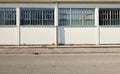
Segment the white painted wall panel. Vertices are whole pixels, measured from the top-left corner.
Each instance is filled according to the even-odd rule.
[[[61,44],[65,44],[63,43],[68,44],[96,44],[96,27],[62,27],[58,29],[60,30],[59,33],[59,39],[58,37],[59,40],[60,45]]]
[[[101,27],[100,30],[100,44],[120,44],[120,27]]]
[[[9,8],[14,8],[18,7],[23,8],[54,8],[55,7],[54,4],[34,4],[30,3],[32,4],[28,3],[30,4],[0,4],[0,7],[6,8],[4,7]]]
[[[120,4],[58,4],[58,8],[120,8]],[[23,8],[55,8],[55,4],[34,4],[31,3],[27,4],[0,4],[0,7],[3,8],[14,8],[18,7]]]
[[[58,4],[58,7],[61,8],[120,8],[120,4]]]
[[[21,29],[21,44],[55,44],[55,39],[56,39],[55,35],[56,35],[55,27],[21,27],[20,31]]]
[[[17,34],[18,36],[17,31],[17,27],[0,27],[0,45],[17,45],[18,43],[18,39]]]

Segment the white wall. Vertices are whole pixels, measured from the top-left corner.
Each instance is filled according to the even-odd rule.
[[[58,7],[61,8],[120,8],[120,4],[58,4]]]
[[[59,44],[65,44],[63,43],[68,44],[96,44],[96,27],[60,27],[59,30],[59,36],[58,40]]]
[[[5,45],[9,44],[11,45],[15,45],[20,43],[21,44],[55,44],[57,42],[56,39],[56,30],[55,26],[59,25],[58,24],[58,9],[56,8],[120,8],[120,4],[57,4],[59,5],[55,4],[0,4],[0,7],[3,8],[18,8],[18,11],[16,12],[19,12],[19,8],[55,8],[55,12],[56,21],[54,27],[52,26],[53,27],[45,26],[47,27],[35,26],[20,26],[20,32],[19,29],[19,23],[20,25],[19,18],[20,20],[19,16],[17,19],[17,26],[0,26],[0,45]],[[99,27],[98,21],[99,22],[98,16],[99,16],[97,11],[100,9],[96,9],[95,20],[96,18],[95,26],[97,27],[84,27],[80,26],[72,27],[67,27],[59,26],[58,31],[58,43],[61,44],[100,44],[115,44],[119,43],[120,45],[120,27],[100,27],[100,30]],[[19,15],[19,14],[20,13],[16,14]]]
[[[0,27],[0,45],[17,45],[18,43],[18,39],[17,34],[18,36],[17,31],[17,27]]]
[[[55,27],[22,27],[20,28],[21,36],[21,44],[55,44],[56,40],[56,36],[55,38],[56,34]]]
[[[14,8],[18,7],[23,8],[54,8],[54,4],[31,4],[33,3],[26,4],[22,4],[18,3],[20,4],[0,4],[0,7],[5,8],[5,7],[10,8]]]
[[[120,44],[120,27],[100,27],[100,44]]]

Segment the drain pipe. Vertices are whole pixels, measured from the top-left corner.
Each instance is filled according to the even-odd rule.
[[[16,9],[16,19],[17,31],[17,39],[18,39],[17,43],[18,47],[21,43],[20,30],[20,8],[18,6]]]
[[[56,1],[55,6],[55,12],[54,13],[55,17],[54,18],[56,31],[56,41],[55,39],[56,43],[55,44],[57,47],[58,43],[58,5]]]

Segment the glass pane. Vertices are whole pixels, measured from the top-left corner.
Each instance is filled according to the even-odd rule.
[[[95,20],[94,15],[94,9],[86,9],[74,8],[68,9],[70,8],[60,8],[59,11],[59,25],[64,25],[62,26],[67,25],[94,25],[94,18]]]
[[[99,12],[99,24],[102,25],[110,25],[111,24],[110,19],[111,21],[110,16],[111,16],[110,13],[111,13],[110,10],[107,9],[105,10],[106,9],[102,10],[102,8]]]
[[[66,9],[62,8],[60,9],[59,10],[59,25],[63,26],[70,25],[70,9]]]
[[[43,13],[43,25],[54,25],[54,11],[52,10],[44,10]]]
[[[82,25],[94,25],[94,10],[92,9],[86,9],[84,10],[83,11],[83,16],[84,14],[83,20],[84,18],[84,24]]]
[[[15,25],[16,23],[16,9],[14,8],[0,8],[0,25]]]
[[[79,9],[71,9],[71,25],[82,25],[83,19],[82,11]]]
[[[120,21],[119,15],[120,17],[120,11],[119,13],[120,9],[112,9],[111,12],[111,25],[120,25],[119,21]]]
[[[23,8],[25,9],[21,9],[21,25],[54,25],[54,9],[49,9],[35,8]],[[51,24],[49,21],[50,19],[52,22]]]

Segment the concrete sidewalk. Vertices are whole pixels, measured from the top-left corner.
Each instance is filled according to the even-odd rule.
[[[28,46],[0,46],[0,54],[72,54],[87,53],[120,53],[120,45],[64,45],[56,46],[52,46],[48,45],[50,46],[44,45],[30,45]]]

